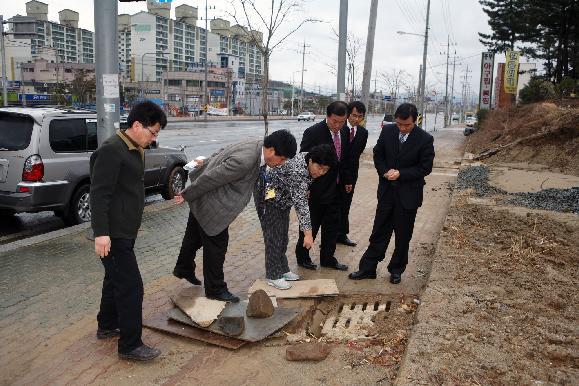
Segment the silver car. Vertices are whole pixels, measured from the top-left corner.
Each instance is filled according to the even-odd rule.
[[[0,215],[24,212],[54,211],[56,215],[62,217],[67,224],[75,224],[90,221],[89,193],[90,189],[89,160],[92,153],[97,147],[97,118],[95,113],[81,110],[69,110],[58,108],[34,108],[17,107],[0,109]],[[187,161],[184,150],[160,147],[155,142],[145,152],[145,170],[144,181],[147,192],[160,192],[165,199],[170,199],[185,187],[187,175],[183,168]]]

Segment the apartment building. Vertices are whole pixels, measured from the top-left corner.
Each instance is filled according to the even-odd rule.
[[[26,15],[36,18],[36,38],[24,41],[28,41],[31,47],[31,51],[32,59],[40,58],[42,50],[49,48],[53,49],[58,55],[59,62],[64,63],[94,63],[94,33],[90,31],[78,27],[79,13],[69,9],[60,10],[59,14],[59,23],[47,20],[48,8],[48,4],[36,0],[32,0],[26,3]]]

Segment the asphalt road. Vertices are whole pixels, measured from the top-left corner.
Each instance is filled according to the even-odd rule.
[[[208,156],[229,144],[252,138],[261,138],[264,134],[264,123],[259,121],[215,121],[209,122],[197,121],[195,122],[169,122],[166,129],[161,131],[158,139],[160,146],[177,147],[184,146],[189,160],[201,155]],[[0,222],[0,245],[39,234],[63,228],[65,226],[62,220],[54,215],[53,212],[41,212],[33,214],[24,213],[4,218]],[[287,128],[294,134],[299,145],[304,130],[314,122],[297,122],[297,120],[271,120],[269,124],[269,132]],[[369,115],[366,126],[369,132],[368,146],[373,146],[376,142],[380,132],[381,115]],[[434,115],[427,115],[426,124],[428,131],[432,131],[434,126]],[[146,197],[147,204],[163,200],[159,194]],[[436,128],[442,128],[442,114],[438,115]],[[315,122],[319,122],[319,115]]]

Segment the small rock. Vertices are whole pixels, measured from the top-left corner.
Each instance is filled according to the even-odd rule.
[[[422,302],[418,299],[413,299],[413,302],[418,305],[422,304],[420,303]]]
[[[286,352],[286,359],[290,361],[320,361],[325,359],[329,354],[331,350],[329,345],[321,343],[305,343],[287,347]]]
[[[222,331],[227,335],[233,336],[237,336],[241,334],[244,330],[244,316],[224,316],[219,318],[219,326]]]
[[[248,317],[261,318],[266,318],[272,316],[274,312],[274,309],[272,301],[264,290],[259,289],[250,296],[248,305],[246,310],[246,314]]]

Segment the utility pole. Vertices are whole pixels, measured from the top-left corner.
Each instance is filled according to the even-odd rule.
[[[300,111],[303,111],[303,107],[304,87],[304,75],[305,67],[304,69],[305,63],[305,59],[306,47],[310,47],[310,45],[306,45],[305,41],[304,39],[302,54],[302,60],[301,81],[301,88],[300,101],[299,108],[300,106]]]
[[[421,99],[422,91],[421,93],[422,83],[422,65],[420,65],[419,70],[419,80],[416,95],[416,100],[418,105],[420,106],[421,103]],[[419,113],[421,113],[420,107],[419,108]]]
[[[4,16],[0,15],[0,48],[2,51],[2,84],[3,102],[3,106],[6,107],[8,106],[7,82],[6,69],[6,57],[4,37],[5,36],[4,31],[4,22],[3,17]]]
[[[206,0],[205,3],[205,61],[204,65],[205,69],[204,72],[203,97],[203,101],[205,105],[204,107],[204,120],[207,121],[207,110],[205,107],[209,105],[208,95],[207,91],[208,73],[208,26],[207,22],[208,12],[208,5]]]
[[[461,113],[459,118],[461,123],[464,119],[464,115],[466,111],[468,98],[468,87],[469,69],[468,65],[467,65],[464,77],[463,90],[463,91],[461,99]]]
[[[368,106],[370,87],[372,65],[374,46],[377,14],[378,0],[371,0],[370,14],[369,19],[367,39],[362,84],[362,92],[361,99],[364,104]]]
[[[227,78],[226,99],[227,115],[230,115],[230,111],[231,111],[230,107],[231,99],[231,86],[232,76],[231,69],[229,68],[228,67],[226,72]]]
[[[348,0],[340,0],[339,25],[339,38],[338,57],[337,80],[337,96],[338,100],[345,101],[345,84],[346,62],[347,31],[348,2]]]
[[[291,82],[292,86],[291,95],[291,115],[293,118],[294,114],[294,79],[293,75],[292,73],[292,78]]]
[[[114,133],[119,127],[120,118],[119,113],[120,104],[119,87],[118,48],[117,26],[118,4],[117,0],[94,0],[95,42],[96,76],[97,110],[97,136],[99,145]]]
[[[426,64],[428,44],[429,19],[430,13],[430,0],[428,0],[427,3],[426,22],[424,38],[423,58],[422,65],[421,87],[420,89],[421,93],[420,98],[420,108],[419,112],[422,113],[423,119],[423,127],[425,127],[425,120],[426,122],[425,115],[425,86],[426,68]]]
[[[449,56],[450,38],[448,34],[447,38],[447,42],[446,63],[446,78],[445,83],[444,112],[444,127],[447,127],[449,123],[449,107],[448,109],[449,103],[448,93],[449,75]]]
[[[450,101],[450,124],[452,124],[452,118],[454,103],[454,83],[455,79],[456,61],[456,48],[454,52],[453,63],[452,82],[451,86]]]

